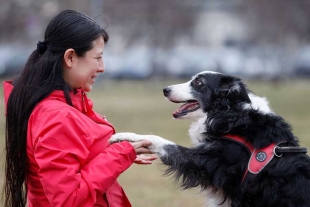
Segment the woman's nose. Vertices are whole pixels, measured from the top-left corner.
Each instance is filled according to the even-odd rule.
[[[99,64],[98,71],[99,72],[103,73],[105,70],[105,66],[103,61]]]
[[[105,67],[99,67],[98,70],[98,72],[103,73],[105,71],[104,68]]]

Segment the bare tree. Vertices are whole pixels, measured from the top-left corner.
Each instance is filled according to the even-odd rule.
[[[150,46],[169,47],[173,45],[176,37],[182,34],[184,35],[190,33],[195,21],[196,14],[194,8],[184,4],[184,1],[176,0],[159,0],[155,1],[149,0],[144,1],[138,0],[125,1],[123,0],[107,0],[104,4],[103,13],[107,15],[111,21],[111,24],[123,25],[123,33],[128,39],[128,44],[130,45],[142,36],[147,37]]]
[[[310,41],[310,1],[308,0],[243,0],[244,11],[245,17],[252,30],[252,36],[261,43],[284,45],[290,46],[292,42],[293,45],[302,44]]]

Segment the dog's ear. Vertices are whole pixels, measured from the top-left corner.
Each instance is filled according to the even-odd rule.
[[[238,98],[240,102],[249,103],[251,103],[251,101],[248,94],[249,94],[250,91],[249,91],[244,83],[239,79],[239,81],[237,83],[238,86],[235,88],[239,88],[237,89],[238,93]]]
[[[221,83],[219,88],[215,89],[214,94],[214,103],[216,110],[222,111],[224,110],[228,111],[233,105],[235,106],[240,104],[241,103],[251,103],[251,101],[248,95],[249,92],[245,84],[238,78],[230,76],[226,76],[221,79]]]
[[[239,78],[231,76],[226,76],[221,78],[220,86],[215,90],[214,95],[214,110],[208,113],[208,118],[206,122],[206,127],[208,134],[215,135],[220,135],[228,133],[233,129],[239,128],[246,128],[249,123],[248,113],[242,113],[242,110],[240,110],[244,103],[251,103],[249,96],[249,91],[244,83]]]
[[[226,76],[228,77],[223,77],[221,80],[221,86],[216,90],[216,94],[220,97],[225,98],[231,98],[240,102],[251,103],[250,99],[248,95],[249,91],[244,83],[238,78],[230,76]]]

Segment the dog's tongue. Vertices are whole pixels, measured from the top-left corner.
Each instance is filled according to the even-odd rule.
[[[178,118],[178,117],[186,115],[189,112],[191,112],[196,110],[200,108],[199,103],[195,101],[196,102],[190,102],[183,105],[178,109],[177,110],[173,112],[173,116],[174,118]]]

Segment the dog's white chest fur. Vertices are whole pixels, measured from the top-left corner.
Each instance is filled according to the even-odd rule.
[[[227,200],[223,203],[224,196],[222,191],[220,190],[215,193],[213,192],[212,188],[207,188],[206,191],[206,203],[204,207],[231,207],[231,203],[230,199],[225,199]]]
[[[230,207],[231,205],[230,199],[228,199],[223,203],[224,196],[222,191],[220,190],[215,193],[214,193],[212,188],[210,187],[208,188],[207,188],[205,192],[206,194],[206,202],[204,207]],[[206,132],[205,125],[206,120],[208,115],[204,115],[204,116],[191,124],[188,132],[192,142],[195,145],[199,144],[199,143],[204,137],[203,133]]]
[[[203,139],[203,135],[202,133],[206,132],[205,125],[206,124],[204,124],[207,118],[206,114],[205,116],[204,116],[191,124],[188,133],[189,131],[189,135],[193,144],[196,145],[200,142],[199,141]]]

